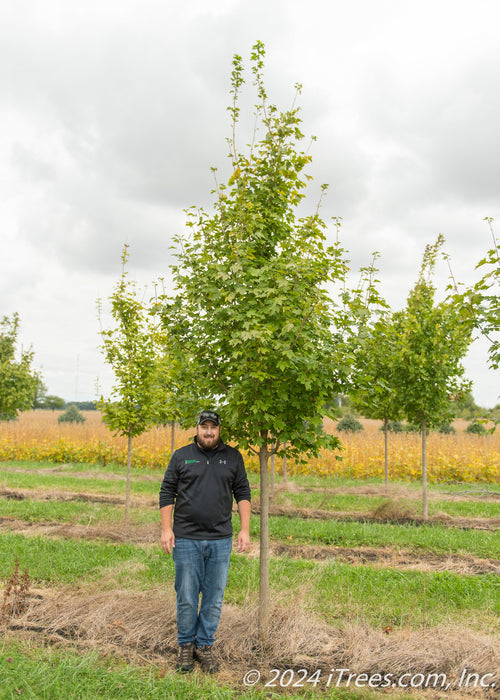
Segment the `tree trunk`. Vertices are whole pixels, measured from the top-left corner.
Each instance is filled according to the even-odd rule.
[[[283,446],[285,450],[285,453],[283,459],[283,480],[286,484],[287,478],[287,465],[286,446],[286,442],[284,442]]]
[[[385,490],[386,494],[388,494],[389,479],[388,472],[388,420],[386,417],[384,420],[384,468]]]
[[[269,626],[270,606],[269,565],[269,487],[268,464],[267,431],[262,430],[260,435],[264,440],[264,444],[260,447],[259,456],[260,478],[260,563],[259,586],[259,603],[258,626],[259,640],[264,645],[268,637]]]
[[[271,463],[270,484],[270,501],[272,502],[274,497],[275,475],[275,455],[274,452],[271,456]]]
[[[175,420],[171,420],[171,456],[173,455],[175,448]]]
[[[130,499],[131,464],[132,454],[132,436],[130,433],[128,436],[127,463],[126,484],[125,509],[125,522],[128,523],[129,521]]]
[[[422,493],[423,515],[424,519],[428,519],[427,476],[427,464],[426,441],[427,432],[426,427],[426,422],[424,419],[421,424],[422,442]]]

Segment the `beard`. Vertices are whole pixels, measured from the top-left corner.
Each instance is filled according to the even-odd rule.
[[[204,449],[215,449],[219,442],[219,436],[215,435],[210,438],[205,438],[200,435],[197,435],[197,441],[198,445]]]

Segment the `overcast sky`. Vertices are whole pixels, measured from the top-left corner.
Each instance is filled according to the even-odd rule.
[[[120,256],[124,242],[130,245],[130,275],[142,285],[169,275],[173,236],[184,229],[186,207],[211,204],[212,166],[227,169],[229,83],[233,53],[239,53],[247,66],[252,45],[259,39],[266,45],[266,87],[271,100],[283,109],[290,106],[296,81],[303,84],[301,104],[304,133],[318,137],[311,151],[314,181],[308,202],[314,210],[320,183],[330,183],[323,217],[342,216],[342,237],[354,269],[369,262],[372,251],[379,251],[381,290],[393,308],[401,308],[416,279],[425,245],[443,233],[456,277],[467,284],[479,277],[474,266],[492,243],[485,217],[494,217],[497,236],[500,225],[500,4],[495,0],[187,0],[17,0],[0,6],[0,235],[0,316],[20,312],[24,347],[32,345],[49,392],[71,400],[95,399],[96,378],[106,394],[113,380],[99,350],[96,298],[106,301],[120,275]],[[465,363],[478,403],[493,407],[500,393],[498,375],[488,370],[485,343],[475,343]],[[448,270],[439,270],[444,287]]]

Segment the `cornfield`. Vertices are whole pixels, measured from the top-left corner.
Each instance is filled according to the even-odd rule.
[[[0,424],[0,461],[16,460],[88,463],[126,463],[126,437],[112,435],[96,411],[82,412],[87,420],[81,424],[61,424],[57,421],[60,411],[32,411],[21,415],[17,421]],[[456,433],[449,435],[431,433],[428,437],[428,478],[430,482],[479,482],[498,483],[500,479],[500,434],[478,436],[464,432],[467,423],[458,420],[455,424]],[[358,433],[340,434],[343,449],[339,452],[322,452],[319,457],[309,459],[306,464],[298,464],[289,458],[287,466],[288,474],[334,475],[355,479],[382,478],[384,474],[384,442],[379,421],[362,420],[364,430]],[[391,479],[411,481],[419,479],[421,469],[421,443],[419,434],[397,433],[389,435],[389,474]],[[133,462],[135,467],[148,468],[165,468],[170,458],[171,426],[157,426],[135,439],[133,445]],[[175,435],[175,448],[179,447],[192,439],[195,430],[185,431],[177,427]],[[246,465],[249,472],[258,472],[258,462],[254,455],[246,455]],[[329,432],[335,432],[335,423],[326,419],[325,426]],[[281,459],[276,462],[277,473],[281,471]]]

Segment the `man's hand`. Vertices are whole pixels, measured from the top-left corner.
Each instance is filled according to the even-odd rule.
[[[250,542],[249,530],[250,528],[250,523],[251,503],[247,500],[240,500],[237,505],[240,518],[241,526],[240,532],[238,536],[238,552],[241,553],[247,550]]]
[[[171,550],[175,547],[175,536],[172,529],[168,529],[166,530],[162,530],[161,539],[161,545],[164,550],[167,554],[171,554]]]
[[[171,554],[171,550],[175,547],[175,538],[172,527],[172,519],[173,505],[162,506],[160,510],[161,518],[161,546],[167,554]]]
[[[238,546],[238,552],[241,553],[247,550],[249,546],[250,540],[249,531],[240,531],[237,542]]]

